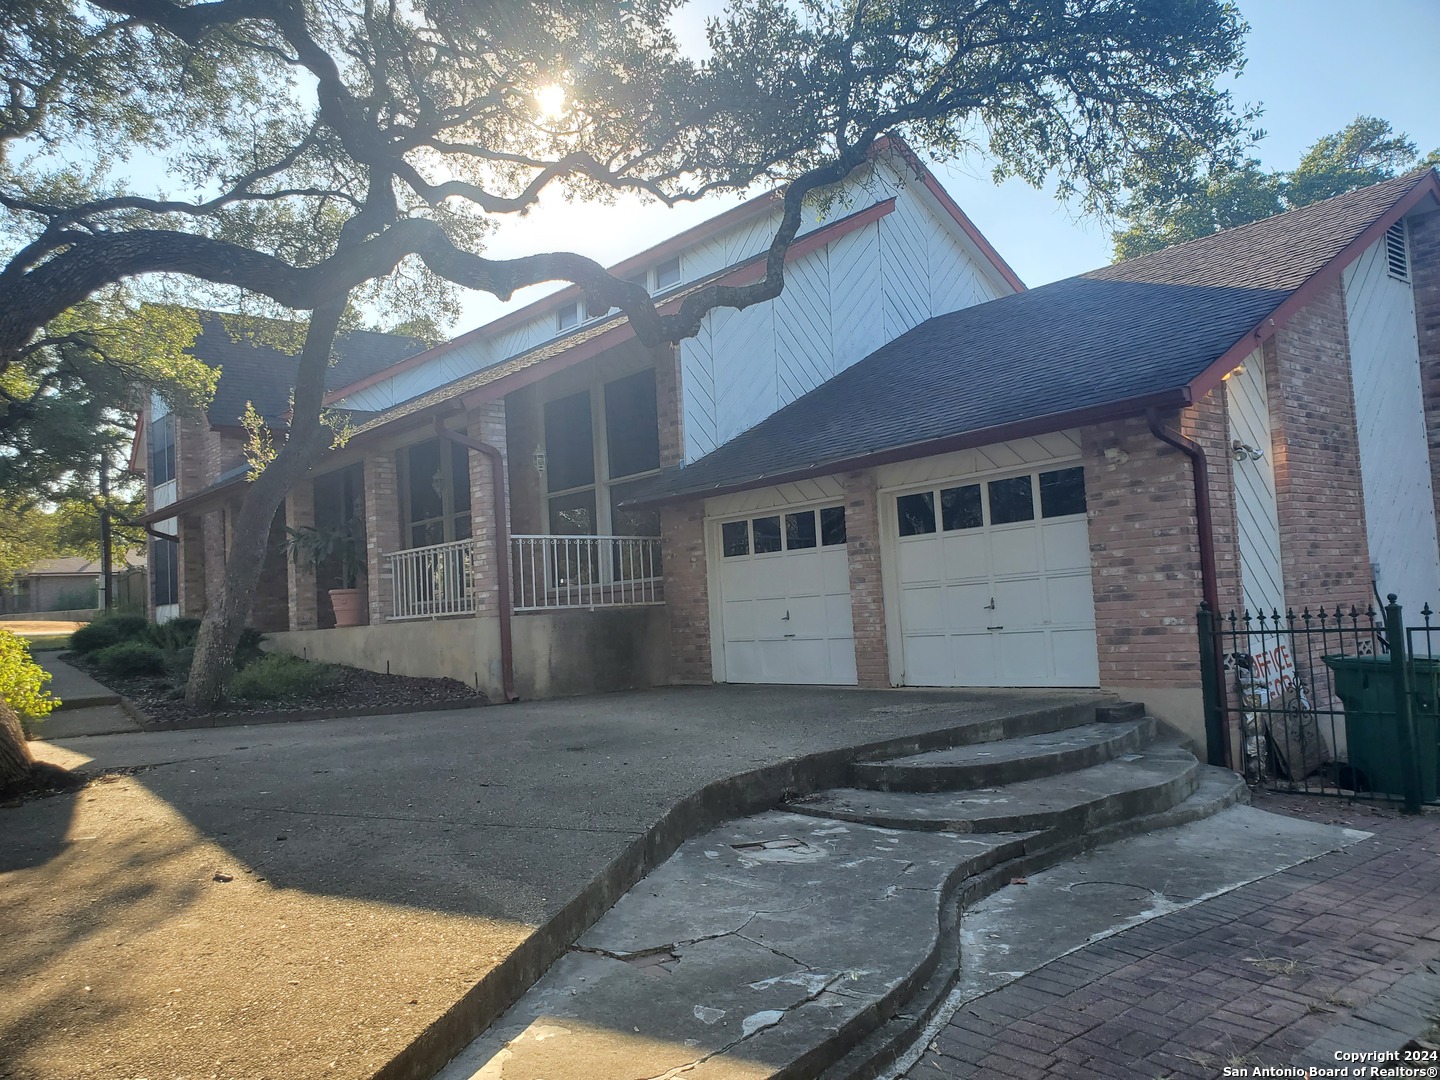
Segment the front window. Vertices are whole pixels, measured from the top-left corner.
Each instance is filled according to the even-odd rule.
[[[402,454],[401,480],[407,527],[407,547],[414,548],[469,538],[471,533],[468,449],[457,444],[434,439],[403,449]]]
[[[171,540],[152,539],[150,546],[150,562],[153,596],[155,607],[178,604],[178,542]]]
[[[610,382],[594,391],[588,390],[553,400],[544,405],[547,512],[550,533],[560,535],[659,536],[659,514],[654,509],[632,509],[619,506],[636,487],[636,481],[659,471],[658,411],[653,368]]]
[[[175,440],[175,418],[173,413],[168,413],[163,416],[152,420],[148,432],[148,478],[152,489],[175,479],[176,473]]]

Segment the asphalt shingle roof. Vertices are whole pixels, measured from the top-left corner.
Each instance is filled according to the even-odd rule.
[[[656,478],[639,502],[739,488],[909,446],[1174,392],[1177,405],[1185,388],[1430,174],[1422,171],[1277,216],[1017,294],[929,319],[694,463]]]
[[[201,329],[190,352],[207,365],[221,368],[221,377],[207,414],[212,426],[237,426],[248,401],[270,423],[280,426],[287,411],[299,358],[245,333],[232,334],[218,312],[199,312]],[[367,377],[425,348],[423,342],[404,336],[367,331],[352,331],[337,338],[335,358],[327,372],[326,388],[335,389]]]

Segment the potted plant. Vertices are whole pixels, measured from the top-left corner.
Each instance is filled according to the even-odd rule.
[[[321,565],[332,558],[339,559],[341,588],[328,590],[338,627],[351,627],[364,624],[365,594],[358,584],[364,565],[364,556],[355,532],[348,527],[328,527],[304,526],[296,528],[287,527],[286,550],[297,564],[308,564],[317,575]]]

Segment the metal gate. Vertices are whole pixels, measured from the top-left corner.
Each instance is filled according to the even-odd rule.
[[[1209,760],[1243,773],[1249,781],[1276,791],[1402,802],[1407,811],[1417,812],[1423,803],[1440,803],[1440,733],[1436,733],[1440,703],[1440,627],[1434,627],[1428,603],[1421,611],[1422,625],[1406,627],[1402,609],[1393,593],[1383,611],[1321,606],[1314,610],[1216,616],[1203,604],[1197,617]]]

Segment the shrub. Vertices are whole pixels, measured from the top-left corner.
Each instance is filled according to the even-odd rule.
[[[91,626],[97,623],[112,627],[121,641],[145,639],[149,637],[154,627],[143,615],[124,613],[115,613],[111,614],[103,614],[91,622]]]
[[[238,671],[243,669],[267,655],[260,648],[261,643],[264,639],[264,634],[250,627],[245,627],[242,632],[236,647],[233,664]]]
[[[52,676],[34,662],[23,639],[8,631],[0,630],[0,696],[23,720],[40,720],[61,703],[43,688]]]
[[[201,620],[187,617],[181,617],[150,627],[150,639],[163,650],[174,650],[193,649],[197,639]]]
[[[107,621],[95,621],[73,632],[70,638],[70,645],[74,651],[84,654],[91,654],[121,642],[121,636],[116,628]]]
[[[233,677],[227,690],[231,697],[242,700],[301,700],[316,697],[332,686],[339,676],[339,671],[335,666],[307,661],[289,654],[269,653],[250,663]]]
[[[94,654],[95,663],[106,673],[118,676],[162,673],[164,669],[164,655],[158,647],[147,641],[121,641],[100,650]]]

